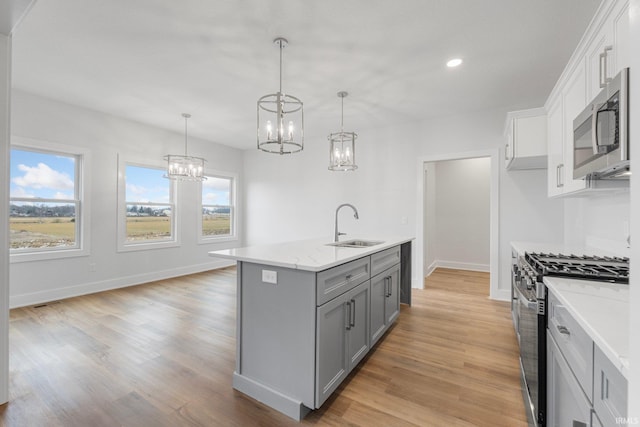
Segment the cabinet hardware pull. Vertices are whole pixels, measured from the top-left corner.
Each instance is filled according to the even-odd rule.
[[[347,274],[349,275],[345,275],[347,276],[345,277],[348,282],[352,277],[352,274]]]
[[[572,425],[572,427],[587,427],[587,425],[586,423],[575,420],[573,420]]]
[[[507,144],[509,143],[505,144],[505,160],[509,160],[508,151],[509,144]]]
[[[570,335],[570,331],[566,326],[558,325],[557,326],[558,331],[562,334],[569,335]]]
[[[351,321],[350,323],[351,315],[351,303],[352,302],[348,301],[346,303],[347,308],[347,312],[346,321],[347,322],[346,326],[346,330],[350,330],[351,328]]]
[[[558,187],[564,187],[564,181],[563,176],[564,164],[562,163],[558,166],[559,168],[559,176],[558,180],[559,184]]]
[[[351,303],[352,311],[351,309],[352,319],[353,319],[350,324],[351,327],[355,327],[356,313],[356,303],[355,299],[351,299]]]
[[[613,79],[608,77],[607,76],[607,62],[608,52],[612,50],[612,46],[606,46],[603,51],[603,52],[599,54],[599,87],[603,88]]]

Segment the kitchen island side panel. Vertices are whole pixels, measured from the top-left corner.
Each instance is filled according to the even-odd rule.
[[[314,408],[316,309],[316,274],[311,272],[246,262],[241,262],[241,304],[242,310],[240,314],[240,374],[302,403],[309,408]],[[277,273],[277,283],[266,283],[262,281],[263,269]]]

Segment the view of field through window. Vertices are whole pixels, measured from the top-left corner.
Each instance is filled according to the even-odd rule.
[[[202,184],[202,237],[216,237],[233,235],[232,212],[233,206],[231,205],[232,195],[232,178],[209,176]]]
[[[10,245],[11,251],[35,251],[55,248],[60,249],[78,247],[78,221],[79,202],[77,192],[77,156],[64,154],[13,148],[10,152]]]
[[[10,162],[10,247],[13,252],[26,252],[79,247],[79,226],[80,200],[78,194],[78,168],[80,157],[68,154],[17,148],[12,148]],[[173,239],[173,202],[171,198],[171,182],[163,177],[164,170],[127,164],[125,193],[126,205],[126,241],[132,243]],[[233,178],[210,176],[202,184],[202,237],[211,238],[233,235]]]
[[[171,181],[163,177],[164,169],[126,165],[126,186],[125,190],[126,210],[126,240],[130,242],[171,240],[173,236],[173,203],[171,199]]]

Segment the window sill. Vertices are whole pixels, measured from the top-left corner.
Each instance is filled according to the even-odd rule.
[[[234,242],[239,240],[237,236],[223,236],[219,237],[199,237],[198,240],[198,245],[215,244],[229,242]]]
[[[168,248],[179,247],[180,242],[171,240],[173,241],[164,241],[146,242],[134,243],[120,244],[118,248],[117,252],[129,252],[149,250]]]
[[[79,249],[63,249],[55,250],[55,249],[36,252],[18,252],[10,253],[10,263],[16,263],[49,260],[61,259],[78,257],[89,256],[91,252],[87,249]]]

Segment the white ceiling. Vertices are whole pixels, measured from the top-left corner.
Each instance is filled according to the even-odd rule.
[[[285,36],[290,42],[284,52],[283,91],[301,98],[305,104],[305,128],[307,137],[335,132],[339,125],[340,103],[336,93],[342,89],[351,93],[345,100],[345,130],[361,131],[368,128],[490,108],[507,107],[515,109],[541,106],[558,78],[600,1],[594,0],[152,0],[39,0],[13,34],[13,84],[14,88],[182,133],[184,127],[182,112],[191,112],[190,135],[236,147],[255,147],[256,99],[278,89],[278,49],[271,41],[277,36]],[[462,57],[465,63],[457,69],[447,69],[444,62],[453,57]]]

